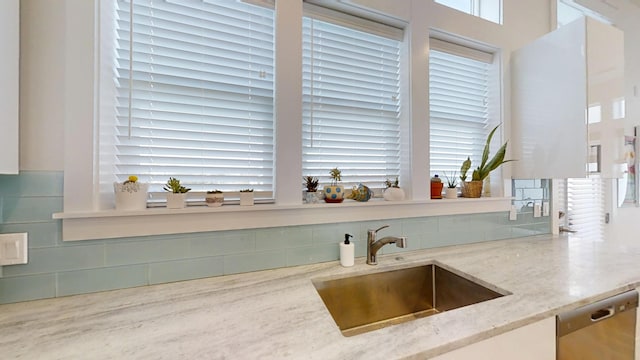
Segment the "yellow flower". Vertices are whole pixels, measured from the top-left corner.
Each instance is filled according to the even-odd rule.
[[[138,177],[134,175],[132,175],[128,177],[128,181],[130,182],[134,182],[135,183],[138,179]]]

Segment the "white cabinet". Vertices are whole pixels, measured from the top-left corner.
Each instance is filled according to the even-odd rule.
[[[622,117],[624,113],[624,40],[622,31],[590,18],[581,18],[538,39],[513,53],[511,63],[512,85],[512,133],[513,158],[518,159],[512,166],[514,178],[577,178],[592,175],[609,178],[622,176],[620,170],[623,162],[624,128]]]
[[[556,358],[556,352],[555,348],[556,344],[556,324],[555,317],[551,317],[532,324],[524,326],[496,336],[433,358],[435,360],[511,360],[515,359],[522,360],[552,360]]]
[[[1,0],[0,5],[0,45],[2,49],[0,55],[0,174],[17,174],[19,166],[18,149],[19,83],[19,0]]]

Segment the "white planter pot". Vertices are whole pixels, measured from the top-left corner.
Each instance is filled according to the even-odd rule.
[[[391,187],[386,189],[385,189],[383,193],[383,198],[388,201],[397,201],[404,200],[405,196],[405,195],[404,191],[400,188]]]
[[[206,194],[205,199],[206,205],[210,207],[219,207],[223,205],[224,201],[224,194],[222,193],[214,193],[210,194]]]
[[[114,183],[115,204],[116,210],[129,211],[142,210],[146,209],[148,192],[148,184],[136,182],[137,183],[129,183],[125,184],[119,183]]]
[[[186,193],[167,193],[167,200],[166,205],[168,209],[181,209],[186,207]]]
[[[455,199],[458,197],[457,194],[457,188],[446,188],[445,191],[445,198],[448,199]]]
[[[305,190],[303,192],[303,202],[309,204],[314,204],[319,203],[321,194],[323,193],[319,192],[309,192]]]
[[[243,206],[250,206],[254,205],[254,193],[252,192],[240,192],[240,205]]]

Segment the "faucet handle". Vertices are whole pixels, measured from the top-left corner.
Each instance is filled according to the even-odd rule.
[[[389,227],[388,223],[387,225],[384,225],[377,229],[372,232],[376,233],[381,230]]]

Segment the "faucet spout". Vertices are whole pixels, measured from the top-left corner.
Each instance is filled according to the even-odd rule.
[[[389,226],[384,226],[376,230],[368,230],[367,249],[367,264],[372,265],[377,265],[377,252],[385,245],[395,243],[397,247],[401,248],[405,248],[407,245],[407,237],[401,237],[389,236],[376,240],[377,234],[378,231]]]

